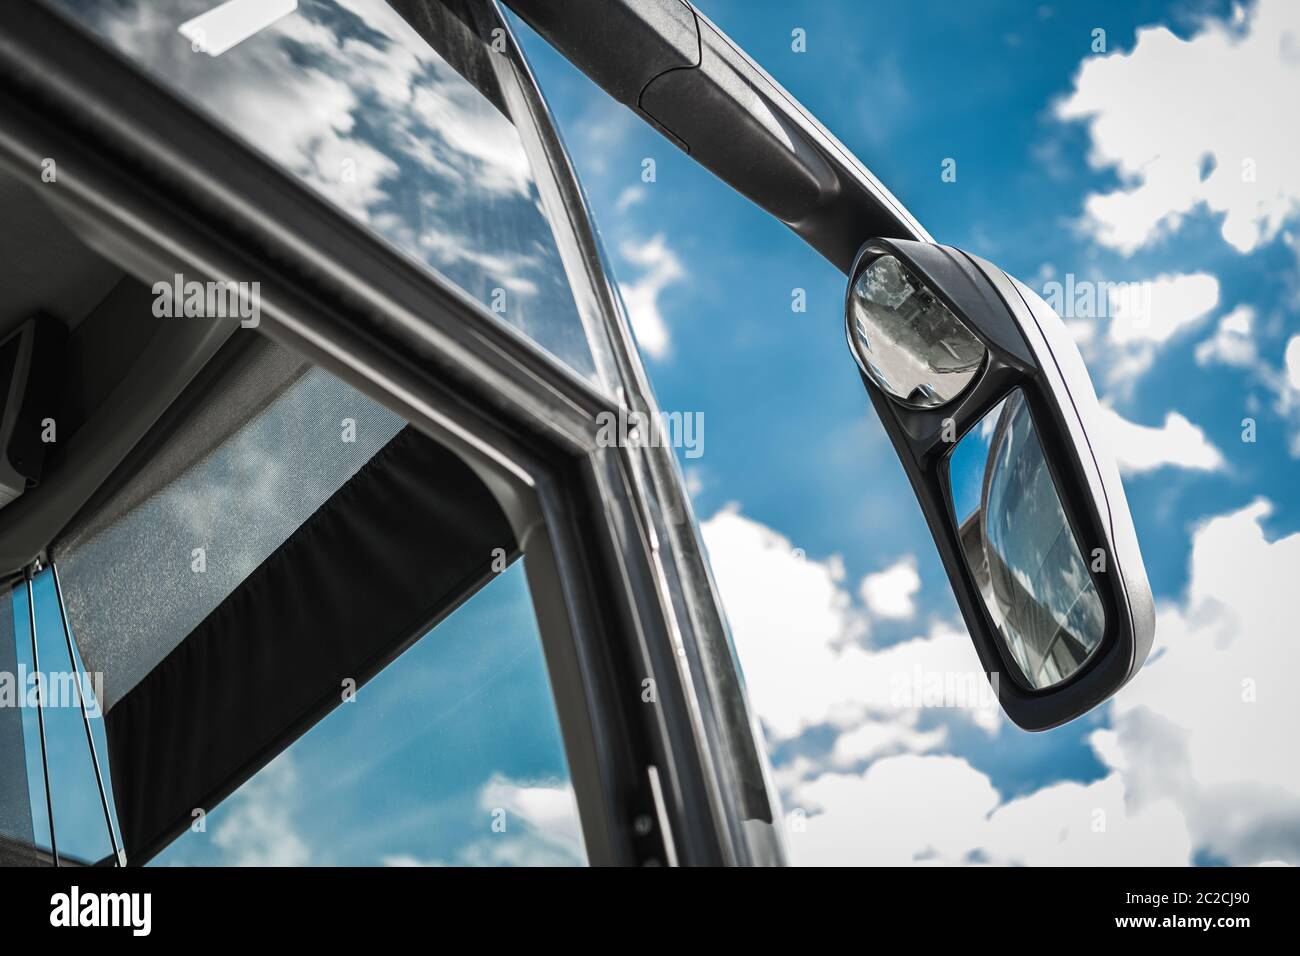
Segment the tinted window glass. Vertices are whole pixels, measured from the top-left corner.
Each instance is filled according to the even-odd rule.
[[[343,704],[154,859],[158,865],[572,865],[586,863],[579,826],[523,567],[517,564],[502,573]]]
[[[50,863],[52,846],[49,809],[51,805],[60,861],[89,864],[112,859],[115,847],[102,800],[107,800],[112,815],[111,792],[101,792],[87,736],[89,729],[100,759],[107,752],[94,675],[87,675],[79,657],[71,660],[51,571],[40,571],[33,580],[39,671],[35,665],[27,589],[22,583],[0,598],[0,862]],[[41,691],[38,699],[36,676],[39,672]],[[45,793],[48,773],[49,803]]]
[[[453,281],[497,315],[589,379],[596,376],[592,353],[522,139],[510,120],[496,71],[509,68],[460,18],[430,3],[435,50],[382,0],[301,0],[296,5],[250,0],[224,4],[221,17],[204,16],[220,5],[213,0],[49,0],[106,38],[148,71],[395,246]]]
[[[309,660],[270,648],[326,658],[348,637],[323,622],[306,626],[318,587],[347,588],[345,580],[319,581],[326,565],[268,578],[267,567],[306,567],[278,559],[296,547],[329,557],[376,493],[398,498],[408,522],[418,522],[429,501],[441,499],[466,527],[495,527],[483,497],[444,469],[389,481],[414,434],[402,419],[317,367],[299,374],[272,349],[249,354],[234,386],[215,391],[90,520],[55,550],[73,632],[101,686],[109,724],[120,742],[168,726],[159,746],[204,754],[203,733],[238,741],[263,731],[214,723],[187,723],[189,712],[161,687],[185,686],[184,698],[240,699],[261,713],[263,701],[296,701],[292,690],[318,679]],[[323,687],[332,710],[216,807],[195,791],[167,817],[196,823],[157,858],[161,863],[365,865],[583,863],[585,858],[540,638],[522,566],[489,555],[489,544],[511,545],[509,539],[482,539],[482,554],[464,554],[457,525],[441,525],[448,536],[421,538],[412,572],[426,584],[405,593],[414,604],[396,617],[416,619],[427,633],[371,679]],[[118,749],[109,758],[126,756],[118,771],[119,805],[126,808],[128,853],[149,845],[146,790],[183,790],[191,781],[174,760],[162,759],[142,771],[135,751]],[[211,653],[201,671],[213,675],[243,644],[207,640],[213,632],[250,637],[262,672],[282,675],[258,692],[242,670],[198,686],[188,662]],[[458,567],[465,559],[498,573],[461,582],[455,596],[474,595],[432,629],[422,604],[443,579],[436,566]],[[348,598],[378,642],[402,639],[379,624],[371,589],[357,585]],[[296,610],[272,628],[222,632],[223,620],[266,620],[245,608],[273,605]],[[37,592],[42,631],[63,639],[52,591],[45,601]],[[237,401],[262,409],[246,418],[220,412]],[[231,766],[213,763],[203,786],[214,785]],[[56,795],[56,833],[65,820]]]
[[[522,565],[505,565],[514,548],[507,525],[498,539],[463,529],[497,528],[505,520],[472,472],[454,473],[449,460],[412,451],[432,443],[392,413],[318,367],[299,371],[272,348],[243,353],[242,365],[153,450],[152,458],[54,549],[74,635],[101,687],[112,748],[100,751],[122,807],[127,850],[139,860],[183,832],[158,858],[161,863],[363,865],[582,863],[585,858],[541,642]],[[417,539],[383,532],[382,546],[408,556],[386,570],[385,582],[408,576],[400,608],[372,606],[379,583],[357,584],[342,550],[380,498],[398,507],[406,527],[438,527]],[[216,754],[230,741],[236,748],[289,743],[288,725],[241,722],[242,716],[310,706],[299,695],[309,685],[329,707],[310,711],[314,726],[265,767],[261,750]],[[350,687],[316,668],[341,666],[356,633],[372,656],[423,631],[427,633],[376,674],[348,668]],[[340,626],[310,617],[324,587],[343,594],[354,623]],[[39,630],[62,641],[57,605],[38,580]],[[87,814],[63,813],[58,782],[67,775],[52,761],[56,833]],[[167,832],[157,831],[153,791],[185,801],[164,806]],[[224,779],[243,780],[242,759],[255,774],[214,807]],[[456,610],[430,617],[429,605],[445,586]],[[249,649],[264,681],[228,664]],[[441,461],[432,471],[404,472],[401,462]],[[153,761],[128,743],[149,736],[150,755],[177,753]],[[449,523],[430,523],[430,507],[457,517]],[[213,702],[197,721],[190,701]],[[217,701],[242,701],[232,712]]]

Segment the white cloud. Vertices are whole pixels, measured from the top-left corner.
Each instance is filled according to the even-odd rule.
[[[1198,364],[1203,366],[1218,363],[1239,367],[1253,367],[1257,360],[1257,350],[1251,334],[1256,318],[1254,309],[1248,305],[1239,305],[1220,320],[1212,337],[1198,344],[1195,351],[1195,357]]]
[[[506,827],[502,832],[493,832],[466,847],[458,856],[457,864],[478,866],[489,865],[534,866],[582,865],[585,859],[575,798],[570,783],[552,780],[519,782],[495,774],[480,792],[479,804],[485,815],[501,815]]]
[[[1188,41],[1160,26],[1139,30],[1132,52],[1087,58],[1080,66],[1073,93],[1056,106],[1056,115],[1063,120],[1086,119],[1092,137],[1091,163],[1096,167],[1115,167],[1125,185],[1110,193],[1090,195],[1086,203],[1086,227],[1099,242],[1128,254],[1178,228],[1185,216],[1200,206],[1224,215],[1222,237],[1242,253],[1273,237],[1300,206],[1300,167],[1293,159],[1300,151],[1300,128],[1279,114],[1279,105],[1300,100],[1300,5],[1290,0],[1259,0],[1238,30],[1212,18]],[[1208,157],[1213,169],[1202,175]]]
[[[1055,783],[1000,806],[990,817],[986,851],[994,861],[1032,866],[1091,866],[1098,865],[1145,866],[1173,866],[1190,864],[1192,844],[1184,817],[1172,800],[1162,800],[1137,808],[1127,803],[1122,775],[1115,773],[1087,785],[1071,781]]]
[[[786,805],[787,817],[802,810],[807,816],[802,833],[797,824],[788,827],[788,844],[793,862],[800,865],[911,865],[921,855],[937,854],[946,861],[961,861],[974,848],[988,815],[1000,801],[988,778],[971,767],[964,759],[950,756],[899,755],[875,762],[861,775],[828,773],[800,786]]]
[[[500,808],[509,816],[518,817],[542,834],[548,842],[581,855],[580,831],[575,800],[571,785],[557,781],[519,782],[498,775],[493,776],[482,790],[479,802],[481,807],[490,811]]]
[[[484,826],[487,832],[457,850],[452,860],[422,859],[409,854],[396,854],[383,857],[382,864],[389,867],[462,866],[572,866],[584,864],[585,856],[574,794],[570,783],[553,780],[520,782],[495,774],[480,790],[478,802],[484,820],[501,827]]]
[[[1163,343],[1200,321],[1219,304],[1219,283],[1216,277],[1206,273],[1161,275],[1149,282],[1111,285],[1108,292],[1111,318],[1108,335],[1111,341],[1118,344],[1141,343]]]
[[[945,743],[947,736],[945,728],[921,731],[901,720],[887,721],[869,720],[854,729],[840,734],[836,740],[831,753],[832,764],[840,767],[851,766],[891,752],[905,751],[913,753],[927,752]]]
[[[1296,335],[1289,340],[1285,349],[1284,358],[1287,384],[1292,390],[1300,391],[1300,335]]]
[[[425,860],[410,854],[395,854],[382,857],[381,862],[382,866],[394,868],[410,868],[443,866],[444,864],[437,860]]]
[[[752,703],[773,739],[789,740],[811,727],[828,724],[851,730],[869,719],[887,719],[914,728],[922,706],[940,707],[991,731],[999,726],[1000,714],[967,633],[946,624],[935,624],[927,634],[877,650],[862,646],[870,624],[865,612],[853,603],[842,562],[835,558],[820,562],[801,556],[785,537],[744,515],[732,504],[701,525],[710,561],[731,627]],[[925,742],[924,738],[901,733],[894,740],[899,746]]]
[[[1260,523],[1272,506],[1261,499],[1242,510],[1212,519],[1194,533],[1187,595],[1183,604],[1159,610],[1156,646],[1147,665],[1110,705],[1115,730],[1095,734],[1094,746],[1105,761],[1122,772],[1134,807],[1172,798],[1183,810],[1196,842],[1236,865],[1281,860],[1300,864],[1300,761],[1295,760],[1295,732],[1300,714],[1292,685],[1300,666],[1300,645],[1294,628],[1296,583],[1300,578],[1300,532],[1269,542]]]
[[[1300,672],[1300,641],[1294,640],[1292,590],[1300,575],[1300,532],[1269,543],[1260,525],[1270,506],[1261,503],[1214,519],[1195,531],[1186,601],[1160,610],[1156,646],[1147,665],[1109,706],[1113,727],[1092,733],[1091,744],[1110,772],[1091,784],[1063,780],[1004,803],[988,777],[959,756],[940,753],[949,744],[948,725],[922,726],[917,708],[898,703],[897,675],[957,666],[977,667],[967,636],[947,629],[876,651],[859,644],[866,627],[846,590],[842,565],[799,558],[781,535],[727,508],[704,525],[704,532],[753,702],[773,738],[783,742],[808,726],[829,725],[839,731],[825,758],[801,752],[775,769],[785,799],[792,859],[803,864],[926,863],[1186,865],[1201,848],[1234,863],[1300,862],[1300,762],[1290,759],[1298,711],[1289,676]]]
[[[236,793],[224,807],[224,819],[213,835],[213,843],[224,853],[223,864],[234,866],[303,866],[310,862],[310,849],[296,829],[292,810],[298,782],[297,772],[291,753],[285,752],[268,764]]]
[[[645,200],[648,194],[647,189],[641,185],[633,185],[624,188],[619,194],[615,202],[615,211],[621,214],[626,213],[629,209]]]
[[[1216,276],[1203,272],[1162,274],[1148,280],[1114,281],[1093,277],[1080,280],[1068,275],[1065,282],[1050,280],[1041,287],[1044,299],[1064,317],[1072,336],[1091,367],[1097,370],[1106,395],[1122,400],[1129,399],[1141,378],[1154,364],[1159,353],[1210,317],[1220,300],[1220,283]]]
[[[908,554],[883,571],[867,575],[860,584],[860,592],[867,605],[876,616],[889,619],[903,620],[912,618],[916,611],[914,598],[920,587],[916,558]]]
[[[1102,421],[1110,447],[1122,472],[1129,474],[1148,472],[1162,467],[1173,466],[1196,470],[1217,471],[1226,466],[1222,454],[1206,437],[1203,431],[1177,412],[1168,412],[1162,427],[1149,427],[1126,420],[1111,408],[1102,405],[1101,411]]]
[[[1295,583],[1300,579],[1300,533],[1269,543],[1260,523],[1273,509],[1262,499],[1239,511],[1210,520],[1194,533],[1187,598],[1183,606],[1161,608],[1152,663],[1115,700],[1116,717],[1146,706],[1191,733],[1187,743],[1201,783],[1224,783],[1247,779],[1283,785],[1300,793],[1300,761],[1276,759],[1290,749],[1297,711],[1289,684],[1300,668],[1300,645],[1293,633]],[[1244,680],[1256,682],[1256,701],[1246,703]]]
[[[1183,818],[1171,801],[1157,801],[1135,813],[1125,805],[1123,784],[1117,772],[1089,785],[1061,782],[1003,804],[988,777],[959,757],[904,754],[879,760],[860,775],[828,773],[799,786],[787,811],[802,811],[804,820],[789,827],[788,843],[794,863],[805,865],[887,865],[985,863],[1019,865],[1179,865],[1188,863],[1191,846]]]
[[[621,256],[644,272],[636,281],[619,283],[637,342],[647,354],[656,359],[665,359],[671,352],[671,339],[668,326],[659,308],[659,296],[665,288],[685,277],[685,270],[675,253],[667,247],[662,233],[642,243],[626,242],[620,246]]]

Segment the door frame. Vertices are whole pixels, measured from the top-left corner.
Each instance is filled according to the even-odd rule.
[[[698,536],[670,449],[602,446],[597,440],[601,414],[657,411],[568,162],[512,37],[509,45],[517,95],[527,104],[584,264],[591,297],[611,331],[614,355],[628,384],[612,398],[504,324],[457,287],[393,249],[288,174],[189,108],[79,26],[37,2],[0,4],[0,165],[39,184],[42,158],[58,157],[58,183],[38,186],[95,248],[137,275],[258,276],[262,284],[263,334],[303,355],[500,476],[542,520],[524,547],[592,863],[779,863],[783,857],[774,800],[763,810],[737,781],[741,773],[767,773]],[[655,702],[641,700],[646,677],[655,681]],[[485,13],[509,30],[494,4]]]

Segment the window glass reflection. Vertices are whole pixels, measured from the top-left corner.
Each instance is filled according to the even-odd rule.
[[[86,720],[103,721],[95,701],[93,675],[88,680],[79,666],[73,669],[51,572],[47,569],[40,572],[33,581],[40,662],[45,695],[43,710],[50,791],[60,860],[94,863],[112,856],[110,837],[86,735]],[[17,619],[26,622],[28,611],[26,588],[20,587],[14,590],[13,603]],[[87,717],[83,717],[82,694],[86,697]]]
[[[438,4],[429,4],[431,46],[383,0],[300,0],[293,12],[272,21],[215,56],[205,52],[191,25],[182,36],[181,28],[217,5],[211,0],[50,0],[135,60],[141,66],[395,246],[441,273],[585,377],[595,380],[595,363],[524,145],[507,112],[490,50],[461,19]]]
[[[46,568],[33,579],[41,696],[38,702],[27,589],[22,583],[0,597],[0,865],[51,865],[53,861],[49,808],[52,802],[54,830],[60,862],[85,865],[112,860],[114,847],[86,731],[90,731],[100,756],[107,753],[96,689],[97,676],[86,672],[79,656],[72,660],[51,572]],[[105,792],[109,815],[114,814],[111,792]],[[47,771],[50,803],[46,795]]]
[[[585,852],[534,613],[522,565],[517,562],[498,576],[297,741],[205,816],[201,831],[192,827],[150,862],[154,865],[585,865]]]

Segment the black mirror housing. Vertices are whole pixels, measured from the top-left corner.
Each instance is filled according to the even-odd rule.
[[[920,503],[982,665],[1006,713],[1022,729],[1037,731],[1057,726],[1082,715],[1112,695],[1142,667],[1154,637],[1154,604],[1118,469],[1103,437],[1100,406],[1080,354],[1065,324],[1040,297],[989,262],[951,247],[907,240],[873,239],[861,246],[850,272],[845,304],[846,334],[869,394]],[[1018,393],[1028,409],[1050,480],[1090,577],[1089,598],[1104,610],[1104,630],[1089,653],[1048,687],[1026,678],[1024,661],[1013,655],[1014,640],[1009,639],[990,609],[988,577],[969,559],[975,534],[956,511],[949,471],[955,447],[1009,397]],[[884,255],[894,257],[906,273],[961,321],[986,349],[982,364],[962,391],[939,406],[920,408],[887,392],[854,324],[854,287],[863,272]]]

